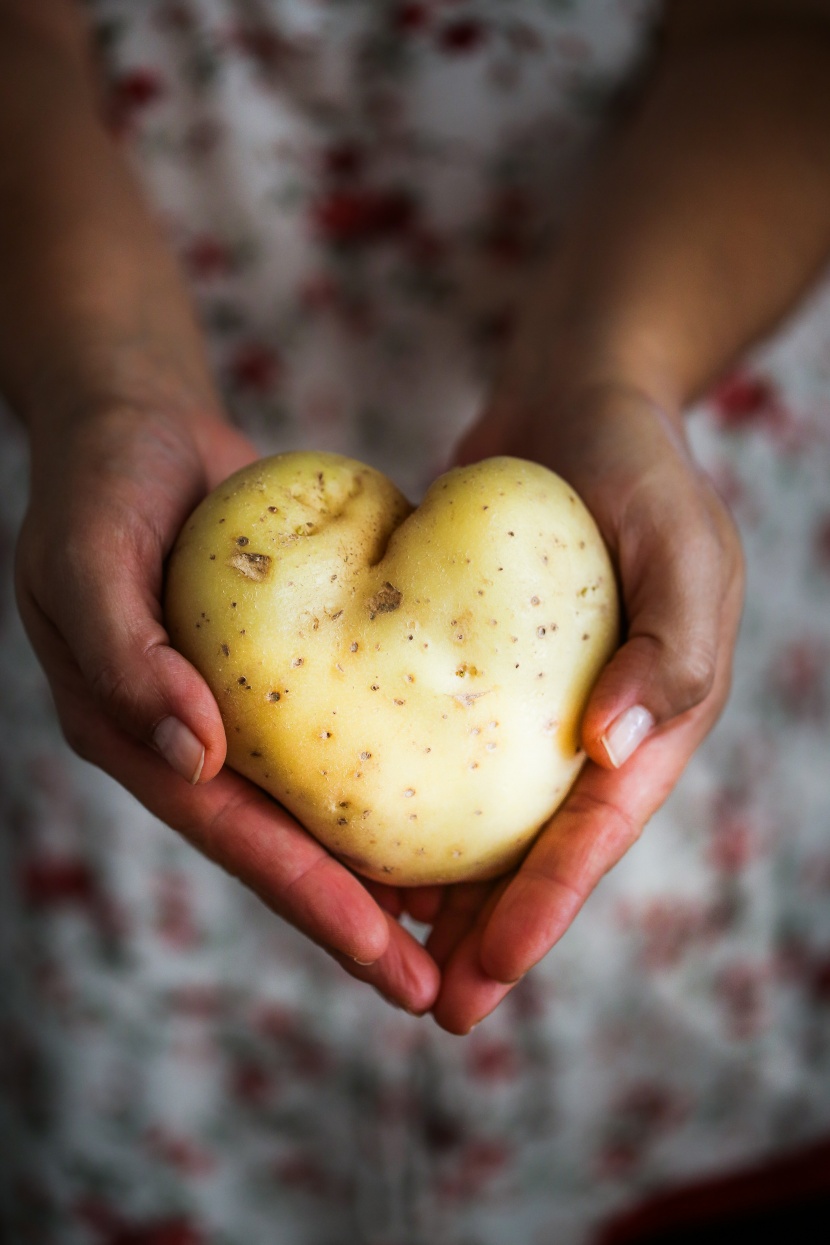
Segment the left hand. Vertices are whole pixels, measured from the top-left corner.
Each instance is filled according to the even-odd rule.
[[[567,800],[541,832],[521,866],[511,875],[493,882],[403,893],[400,901],[414,917],[433,926],[426,946],[442,970],[442,987],[433,1011],[439,1026],[461,1035],[486,1016],[563,935],[598,882],[624,855],[677,782],[694,750],[712,727],[726,702],[743,595],[742,555],[737,533],[724,505],[691,458],[679,420],[660,410],[645,394],[624,386],[603,385],[569,400],[566,408],[543,420],[511,401],[496,401],[460,447],[460,462],[503,453],[540,461],[573,483],[596,519],[617,569],[627,629],[623,643],[595,685],[583,720],[582,741],[589,758]]]

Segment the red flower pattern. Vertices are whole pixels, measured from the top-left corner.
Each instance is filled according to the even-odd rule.
[[[457,55],[469,54],[478,50],[486,41],[488,34],[488,29],[484,22],[473,18],[458,18],[442,25],[438,33],[438,45],[442,52]]]
[[[406,231],[415,218],[415,205],[410,193],[403,189],[391,188],[384,190],[363,189],[334,191],[317,202],[312,215],[313,224],[326,241],[334,245],[365,245],[398,236]]]
[[[794,719],[815,724],[825,722],[828,716],[828,683],[830,679],[830,641],[823,637],[803,635],[795,638],[778,652],[769,677],[770,689],[773,695]]]
[[[142,113],[162,99],[166,93],[166,84],[161,74],[152,68],[138,66],[122,73],[110,84],[107,103],[107,118],[110,128],[116,136],[123,138],[127,136],[134,123]]]
[[[260,342],[245,342],[237,348],[230,361],[228,371],[231,383],[235,389],[244,393],[261,396],[271,393],[278,383],[282,371],[279,357],[275,349]]]
[[[710,399],[718,419],[724,427],[734,429],[762,425],[776,424],[780,419],[780,398],[770,379],[738,371],[728,376],[713,390]]]
[[[399,4],[393,12],[392,23],[394,28],[403,33],[410,33],[422,30],[429,22],[430,13],[427,5],[423,3],[411,2]]]
[[[26,902],[34,907],[51,907],[59,905],[75,904],[86,907],[93,905],[97,896],[97,888],[94,876],[88,864],[80,859],[43,856],[29,861],[24,868],[22,884]]]
[[[184,248],[183,255],[186,264],[193,277],[199,280],[204,280],[227,276],[233,271],[233,258],[230,248],[216,236],[207,234],[196,237]]]

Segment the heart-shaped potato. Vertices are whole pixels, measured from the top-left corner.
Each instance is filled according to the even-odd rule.
[[[565,797],[585,758],[579,747],[580,719],[594,681],[616,645],[619,612],[613,570],[595,523],[572,489],[551,471],[529,462],[501,457],[451,471],[436,481],[415,511],[386,477],[359,462],[331,454],[304,451],[264,459],[235,474],[200,504],[185,526],[170,557],[165,616],[173,644],[202,672],[216,697],[227,732],[229,764],[273,795],[340,859],[368,877],[403,886],[494,877],[517,863],[540,828]]]

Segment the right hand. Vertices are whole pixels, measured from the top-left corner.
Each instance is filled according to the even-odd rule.
[[[29,637],[49,680],[64,734],[76,753],[113,776],[157,816],[258,895],[272,909],[333,955],[351,975],[372,984],[390,1002],[419,1013],[429,1009],[438,991],[438,972],[431,958],[385,909],[394,907],[381,889],[370,889],[326,852],[287,812],[251,783],[223,766],[226,742],[218,707],[203,677],[169,645],[160,607],[164,561],[187,515],[206,493],[257,455],[252,445],[215,413],[179,411],[172,402],[133,400],[101,404],[33,431],[31,500],[17,550],[18,603]]]

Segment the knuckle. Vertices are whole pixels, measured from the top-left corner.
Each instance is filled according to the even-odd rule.
[[[86,674],[90,693],[107,714],[129,730],[143,735],[151,722],[156,721],[164,711],[165,701],[158,679],[161,672],[153,665],[155,654],[163,642],[158,637],[138,637],[134,647],[122,654],[120,661],[102,661]]]
[[[106,664],[99,667],[91,673],[89,680],[90,691],[96,701],[110,717],[124,725],[133,726],[140,710],[139,699],[124,669],[110,664]]]
[[[632,814],[611,800],[592,794],[583,789],[574,791],[569,798],[568,805],[569,812],[581,819],[590,819],[603,829],[603,837],[619,843],[625,847],[634,843],[641,835],[643,826]]]
[[[685,651],[675,659],[673,674],[674,696],[677,712],[688,710],[703,702],[711,692],[714,684],[716,665],[714,655],[707,647],[699,646]]]
[[[111,665],[102,665],[90,675],[90,689],[98,702],[108,708],[120,708],[124,700],[126,689],[126,680],[123,671]]]

